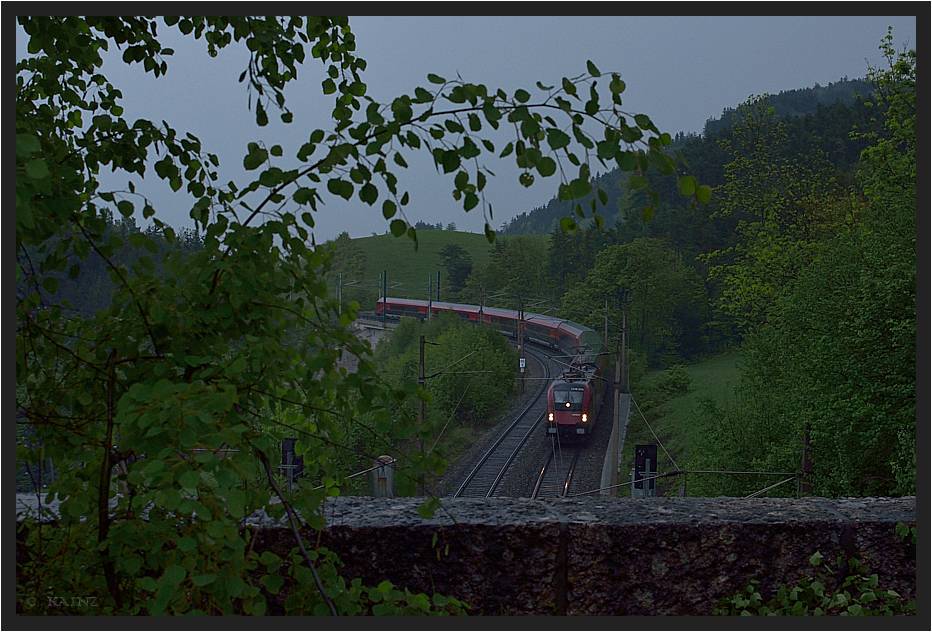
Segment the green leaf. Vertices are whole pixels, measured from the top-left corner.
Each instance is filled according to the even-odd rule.
[[[48,167],[44,159],[35,159],[25,163],[25,172],[28,177],[35,180],[39,180],[47,178],[49,175]]]
[[[371,183],[367,183],[360,189],[359,196],[360,200],[370,205],[373,205],[377,201],[378,195],[377,187]]]
[[[696,190],[696,196],[699,202],[704,203],[704,204],[709,202],[711,198],[712,193],[712,189],[707,185],[700,185]]]
[[[601,160],[608,160],[613,159],[618,151],[618,144],[610,141],[602,141],[597,144],[597,157]]]
[[[259,126],[266,126],[269,120],[267,113],[261,103],[262,102],[258,102],[256,112],[256,121]]]
[[[634,153],[630,151],[619,151],[615,156],[616,163],[621,171],[633,171],[637,169],[637,162]]]
[[[576,178],[569,183],[569,192],[572,198],[577,199],[583,198],[590,193],[592,188],[588,179],[580,178]]]
[[[400,219],[396,219],[391,221],[390,226],[390,230],[393,236],[399,237],[405,234],[407,227],[406,222]]]
[[[256,143],[252,142],[248,144],[248,152],[243,161],[244,168],[248,170],[254,170],[261,166],[268,159],[268,152]],[[158,162],[156,166],[158,172]]]
[[[382,211],[383,217],[387,220],[391,219],[396,214],[397,210],[397,206],[393,201],[389,200],[384,200],[382,207]]]
[[[449,173],[458,169],[461,163],[459,154],[456,151],[448,150],[442,152],[440,163],[444,173]]]
[[[624,92],[626,85],[624,81],[622,81],[618,75],[613,75],[609,87],[613,94],[618,95]]]
[[[315,190],[305,187],[299,187],[293,195],[293,200],[297,203],[303,205],[311,202],[314,198]]]
[[[537,168],[539,173],[544,177],[548,177],[554,174],[557,168],[556,162],[548,156],[544,156],[538,161]]]
[[[354,188],[352,183],[346,181],[338,178],[333,178],[328,180],[327,187],[330,192],[347,200],[351,199]]]
[[[697,183],[695,178],[691,176],[685,176],[678,179],[678,186],[680,194],[684,196],[690,196],[694,194],[696,190],[696,185]]]
[[[245,495],[242,489],[232,488],[226,492],[226,509],[232,517],[238,519],[243,517],[245,512]]]
[[[192,577],[192,581],[195,585],[200,587],[208,585],[214,582],[218,578],[217,574],[213,573],[206,573]]]
[[[281,575],[275,574],[265,575],[260,578],[260,581],[267,590],[273,595],[277,595],[279,591],[284,583],[284,579]]]
[[[41,151],[41,145],[39,139],[35,136],[31,134],[16,134],[16,156],[22,158],[27,158]]]
[[[594,77],[600,77],[601,75],[599,71],[592,61],[587,60],[586,65],[587,63],[587,69],[590,75]]]
[[[177,585],[185,578],[186,574],[184,567],[177,565],[172,565],[167,567],[163,575],[163,581],[170,585]]]
[[[247,363],[244,357],[240,356],[234,360],[232,364],[228,367],[227,372],[228,375],[233,376],[239,375],[243,373],[247,368]]]
[[[54,295],[58,291],[59,283],[58,279],[54,277],[47,277],[43,279],[42,284],[43,288],[50,294]]]
[[[629,178],[628,183],[631,190],[635,191],[647,189],[649,185],[648,179],[644,176],[639,174],[632,174]]]
[[[191,551],[197,547],[197,542],[193,537],[185,536],[181,538],[177,542],[178,549],[184,552]]]
[[[559,129],[553,128],[547,129],[547,141],[552,150],[557,150],[569,145],[571,139],[569,135]]]
[[[649,117],[643,114],[636,114],[634,118],[636,123],[641,129],[649,131],[655,130],[654,125]]]

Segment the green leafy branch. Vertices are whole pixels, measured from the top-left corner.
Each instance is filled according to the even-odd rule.
[[[751,580],[744,592],[721,600],[713,611],[712,615],[768,615],[813,615],[817,616],[832,615],[849,616],[892,615],[915,614],[915,601],[906,601],[896,590],[880,588],[878,575],[874,573],[868,575],[860,561],[854,558],[845,561],[840,557],[836,562],[837,566],[848,571],[839,585],[835,577],[835,571],[822,564],[823,555],[817,552],[809,558],[810,565],[819,570],[813,575],[809,575],[791,586],[782,583],[773,599],[765,601],[759,589],[760,580]]]

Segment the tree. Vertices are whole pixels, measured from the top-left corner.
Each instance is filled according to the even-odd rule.
[[[298,512],[314,527],[322,527],[321,502],[341,487],[340,453],[352,450],[345,431],[365,412],[374,434],[388,434],[404,399],[427,396],[415,387],[391,388],[372,370],[370,347],[348,331],[359,305],[340,305],[326,294],[330,250],[307,245],[318,204],[327,196],[377,205],[394,235],[417,236],[403,216],[408,197],[397,177],[408,152],[429,151],[440,171],[453,178],[455,199],[492,217],[483,193],[490,173],[479,157],[513,157],[527,186],[538,177],[558,176],[560,198],[578,200],[590,192],[590,163],[613,164],[639,174],[653,168],[672,175],[676,163],[663,150],[671,141],[644,114],[630,115],[620,109],[624,84],[616,73],[604,77],[590,62],[586,73],[549,88],[538,83],[539,97],[428,75],[430,86],[379,104],[366,94],[365,61],[355,55],[355,38],[345,17],[19,17],[31,56],[16,63],[16,164],[17,335],[17,420],[34,432],[34,444],[17,446],[17,458],[30,464],[47,455],[59,474],[48,491],[62,500],[60,520],[54,530],[27,519],[18,581],[19,609],[48,595],[77,594],[99,596],[89,614],[265,613],[267,595],[278,593],[284,581],[314,590],[295,590],[284,605],[292,613],[383,612],[370,598],[392,588],[367,591],[338,577],[333,556],[313,548],[297,531]],[[285,124],[298,118],[286,104],[285,89],[312,58],[324,64],[323,92],[334,99],[331,130],[313,129],[293,158],[259,140],[248,144],[242,163],[255,179],[223,186],[218,179],[219,160],[193,135],[163,122],[124,119],[120,91],[102,73],[102,52],[117,46],[123,62],[162,77],[173,52],[158,39],[161,26],[205,42],[209,56],[231,45],[246,45],[251,57],[242,74],[259,129],[276,113]],[[176,192],[184,190],[196,199],[190,211],[204,248],[183,258],[176,250],[160,256],[151,233],[109,234],[107,216],[148,218],[169,244],[178,236],[136,190],[103,190],[98,177],[101,167],[125,174],[154,175]],[[54,272],[76,277],[95,252],[116,284],[108,307],[87,318],[49,299],[58,287]],[[272,518],[287,518],[295,533],[295,552],[287,559],[250,552],[251,531],[239,521],[262,507]],[[299,436],[296,451],[305,457],[305,483],[293,494],[280,489],[275,472],[279,441],[283,435]],[[152,254],[129,264],[115,256],[125,243]],[[481,133],[510,127],[512,140],[500,148]],[[359,358],[359,370],[348,374],[337,362],[346,354]],[[401,600],[399,608],[418,612],[422,600]]]
[[[595,266],[587,273],[585,280],[564,293],[562,316],[587,325],[599,331],[603,330],[607,300],[609,309],[608,317],[613,324],[610,332],[621,332],[622,309],[626,309],[626,323],[630,332],[629,345],[647,356],[654,367],[662,363],[663,355],[677,352],[678,325],[674,315],[685,305],[684,313],[700,310],[705,298],[704,289],[696,271],[657,239],[639,238],[628,244],[608,246],[597,255]],[[610,349],[615,347],[615,342],[607,342]]]
[[[710,276],[721,280],[722,292],[719,308],[747,331],[772,321],[774,305],[790,288],[799,271],[811,258],[824,237],[832,234],[858,213],[859,200],[844,191],[835,172],[819,154],[797,159],[784,158],[784,148],[788,141],[785,124],[777,120],[765,97],[752,99],[737,109],[731,140],[723,141],[733,159],[725,166],[726,182],[722,189],[721,207],[716,217],[735,217],[737,221],[737,241],[730,247],[710,253],[705,259],[719,264],[712,267]]]
[[[915,51],[894,52],[890,35],[881,46],[890,68],[871,71],[887,133],[870,136],[873,144],[862,152],[858,175],[864,191],[864,202],[819,236],[818,247],[796,260],[797,266],[770,308],[770,318],[746,337],[742,349],[745,365],[734,405],[724,407],[709,406],[707,439],[696,469],[747,469],[797,471],[805,433],[809,437],[810,481],[819,496],[880,496],[916,494],[916,407],[915,110]],[[703,488],[705,494],[729,493],[733,490]]]
[[[481,272],[481,284],[485,296],[498,295],[496,305],[510,309],[529,309],[527,299],[546,299],[547,282],[546,275],[547,255],[545,242],[537,236],[527,235],[505,237],[497,240],[492,250],[489,264]]]
[[[472,271],[472,259],[468,252],[462,247],[456,244],[450,243],[442,247],[438,253],[443,266],[446,268],[449,285],[449,291],[454,294],[457,294],[464,289],[466,281]]]

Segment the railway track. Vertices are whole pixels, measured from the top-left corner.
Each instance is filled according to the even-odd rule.
[[[525,354],[542,365],[544,377],[539,382],[538,391],[529,404],[508,427],[495,443],[481,458],[454,494],[455,497],[485,498],[493,496],[496,489],[527,440],[538,429],[546,414],[546,393],[550,382],[552,371],[550,358],[542,353],[525,346]]]
[[[553,440],[552,449],[539,475],[532,494],[532,498],[539,498],[562,497],[567,496],[579,458],[583,446],[581,444],[572,446],[562,446],[557,440]]]

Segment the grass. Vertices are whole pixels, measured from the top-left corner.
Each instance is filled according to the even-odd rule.
[[[701,397],[709,397],[722,402],[730,397],[739,379],[740,354],[730,352],[687,366],[686,370],[691,380],[689,390],[658,405],[650,406],[639,395],[637,387],[632,388],[632,403],[630,409],[629,421],[622,454],[619,482],[630,481],[630,471],[634,466],[635,445],[656,444],[658,437],[663,447],[658,446],[659,473],[680,469],[687,469],[691,446],[697,445],[701,431],[697,409]],[[674,477],[667,479],[658,479],[659,489],[657,495],[664,493],[675,494],[682,483],[682,477]],[[620,488],[620,496],[630,496],[630,486]]]
[[[418,248],[414,250],[414,243],[406,237],[396,238],[390,235],[380,235],[353,240],[366,253],[365,277],[377,279],[383,270],[387,271],[390,296],[417,298],[421,295],[426,297],[428,279],[432,279],[436,290],[436,276],[438,271],[445,272],[438,253],[447,244],[457,244],[469,252],[474,264],[488,265],[492,246],[484,235],[443,230],[422,230],[417,232]]]
[[[349,300],[358,300],[364,312],[373,310],[378,296],[380,276],[384,270],[387,276],[388,295],[392,297],[426,299],[428,295],[428,286],[432,287],[432,296],[436,300],[437,273],[441,272],[441,300],[447,300],[444,291],[446,272],[438,253],[447,244],[456,244],[468,252],[474,265],[489,265],[493,247],[484,234],[469,233],[447,230],[421,230],[417,232],[418,249],[407,236],[397,238],[389,234],[376,235],[351,240],[366,257],[361,278],[344,278],[344,299]],[[549,235],[544,235],[539,238],[549,240]],[[498,235],[496,239],[509,239]]]

